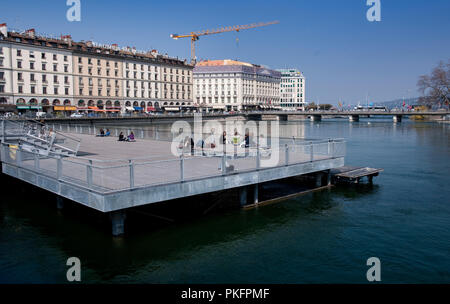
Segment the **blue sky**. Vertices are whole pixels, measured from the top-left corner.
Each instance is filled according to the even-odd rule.
[[[172,33],[184,33],[223,26],[278,20],[281,24],[234,33],[226,33],[204,37],[197,42],[197,57],[203,59],[236,59],[264,65],[273,68],[299,68],[307,78],[307,101],[336,104],[340,98],[346,103],[365,102],[367,93],[372,102],[417,96],[416,83],[419,75],[427,73],[441,60],[448,60],[450,56],[450,17],[450,0],[381,0],[381,22],[368,22],[366,18],[366,0],[338,0],[256,1],[252,0],[202,1],[191,0],[151,1],[82,0],[81,22],[70,22],[66,20],[67,0],[17,0],[13,1],[1,0],[0,23],[7,22],[9,27],[19,29],[35,28],[39,32],[57,35],[70,33],[75,40],[93,40],[100,43],[117,43],[122,46],[132,46],[144,50],[155,48],[174,57],[190,58],[190,46],[187,38],[176,41],[168,37]]]

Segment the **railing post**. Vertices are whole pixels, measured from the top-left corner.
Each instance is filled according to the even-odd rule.
[[[329,146],[331,150],[330,153],[331,158],[334,158],[335,156],[335,144],[334,140],[332,140],[329,142]]]
[[[260,169],[260,163],[261,159],[260,150],[259,143],[257,147],[256,163],[256,169]]]
[[[134,179],[134,164],[132,160],[129,160],[129,166],[130,182],[130,188],[134,188],[135,184]]]
[[[62,177],[62,159],[63,158],[59,157],[57,159],[57,180],[60,180]]]
[[[180,178],[181,182],[184,182],[184,155],[185,154],[181,153],[180,158]]]
[[[288,144],[285,144],[285,165],[288,166],[289,164],[289,148]]]
[[[227,154],[223,153],[222,160],[222,175],[225,175],[226,173],[226,155]]]
[[[34,152],[34,165],[36,170],[39,170],[39,155],[37,150],[35,151]]]
[[[20,147],[21,146],[19,146],[16,151],[16,156],[17,166],[20,167],[22,162],[22,151]]]
[[[87,183],[89,187],[92,187],[93,180],[92,179],[92,160],[89,160],[89,164],[86,166],[87,170]]]
[[[5,141],[5,120],[2,120],[1,123],[1,142],[4,143]]]
[[[313,148],[314,146],[312,142],[310,144],[310,161],[313,162],[314,160],[314,148]]]

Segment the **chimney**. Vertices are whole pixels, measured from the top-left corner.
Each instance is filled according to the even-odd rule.
[[[25,34],[30,37],[33,38],[35,38],[35,29],[29,29],[25,31]]]
[[[70,47],[71,45],[72,47],[72,40],[71,35],[61,35],[61,40],[62,40],[68,43]]]
[[[1,35],[6,38],[7,36],[7,25],[6,23],[2,23],[1,25],[0,23],[0,35]]]

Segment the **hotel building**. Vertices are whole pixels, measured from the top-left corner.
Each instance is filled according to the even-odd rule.
[[[281,73],[277,71],[272,70],[256,65],[248,63],[230,60],[215,60],[198,62],[194,69],[194,102],[206,111],[214,111],[223,110],[227,111],[236,110],[264,110],[274,108],[279,104],[280,98],[280,89]]]
[[[281,69],[277,70],[281,73],[280,96],[280,110],[300,110],[304,111],[306,106],[305,97],[305,79],[302,73],[295,69]]]
[[[116,45],[101,45],[91,42],[74,42],[69,35],[58,38],[54,38],[37,35],[33,29],[23,32],[7,31],[6,24],[0,24],[0,105],[15,105],[18,110],[32,110],[49,112],[60,111],[71,112],[75,111],[98,112],[112,112],[186,111],[195,109],[192,99],[193,67],[185,61],[158,54],[156,50],[149,52],[140,52],[133,48],[120,48]]]

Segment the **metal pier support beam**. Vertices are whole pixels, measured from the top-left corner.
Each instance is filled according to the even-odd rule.
[[[315,186],[317,187],[321,187],[322,185],[322,172],[317,172],[315,175]]]
[[[64,199],[60,196],[56,196],[56,201],[57,209],[61,210],[62,208],[63,210],[64,204]]]
[[[119,211],[114,211],[110,213],[110,217],[112,225],[112,235],[115,236],[119,236],[124,234],[125,223],[126,215],[125,211],[121,210],[117,210]]]
[[[331,170],[327,170],[327,186],[330,186],[331,184],[331,180],[332,176],[331,174]]]
[[[311,115],[310,117],[311,121],[320,121],[322,120],[322,116],[320,115]]]
[[[258,192],[258,184],[254,184],[256,185],[253,185],[253,203],[256,204],[257,204],[259,199],[258,198],[259,193]]]
[[[244,186],[239,189],[239,195],[240,205],[243,206],[247,205],[247,187]]]
[[[349,115],[349,121],[352,122],[359,122],[359,115]]]
[[[399,122],[398,123],[402,121],[402,116],[400,115],[394,115],[393,118],[393,122],[397,122],[395,123]]]

